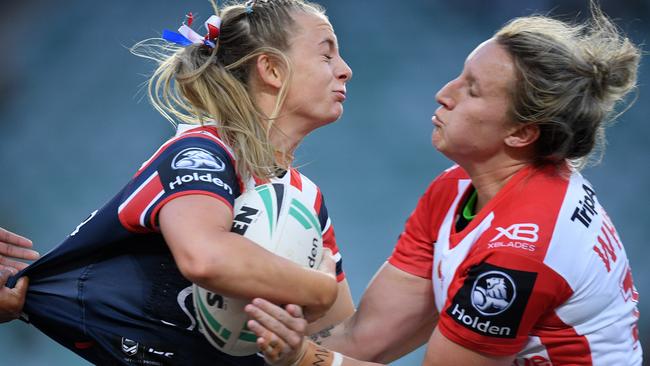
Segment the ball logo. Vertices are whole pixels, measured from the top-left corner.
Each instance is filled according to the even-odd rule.
[[[188,169],[206,171],[225,171],[225,164],[221,159],[208,151],[200,148],[188,148],[177,154],[174,158],[171,165],[173,169]]]
[[[472,290],[472,296],[471,301],[474,308],[483,315],[490,316],[497,315],[507,310],[514,301],[516,297],[516,288],[513,280],[506,274],[500,271],[490,271],[480,275],[475,281]]]

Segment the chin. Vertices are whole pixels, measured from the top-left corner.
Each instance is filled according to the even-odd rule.
[[[338,111],[332,114],[332,115],[325,119],[326,122],[325,123],[327,124],[335,122],[338,120],[339,120],[343,113],[343,111],[342,109]]]

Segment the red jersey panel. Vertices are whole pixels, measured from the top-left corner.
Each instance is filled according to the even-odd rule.
[[[553,167],[521,169],[461,232],[456,232],[455,225],[462,204],[470,191],[471,181],[462,169],[453,167],[434,180],[410,217],[389,262],[414,275],[432,279],[437,308],[440,314],[439,329],[449,339],[469,349],[492,355],[518,354],[514,364],[640,365],[642,356],[636,325],[638,317],[636,303],[638,299],[625,251],[613,225],[600,205],[592,187],[579,173],[562,173]]]

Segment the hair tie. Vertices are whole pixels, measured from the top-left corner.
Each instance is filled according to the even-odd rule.
[[[187,24],[183,23],[178,29],[178,33],[164,29],[163,31],[162,38],[168,41],[185,47],[194,44],[202,44],[210,48],[214,48],[216,45],[216,41],[220,33],[221,18],[216,15],[211,15],[204,24],[208,32],[205,36],[201,36],[190,27],[195,19],[191,12],[187,14]]]
[[[244,4],[245,8],[245,12],[246,14],[250,14],[253,13],[253,8],[256,4],[257,0],[249,0]]]

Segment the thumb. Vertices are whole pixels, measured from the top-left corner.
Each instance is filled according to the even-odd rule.
[[[14,292],[17,296],[22,308],[22,304],[24,303],[29,283],[29,281],[28,277],[21,277],[16,284],[16,285],[13,290]]]

